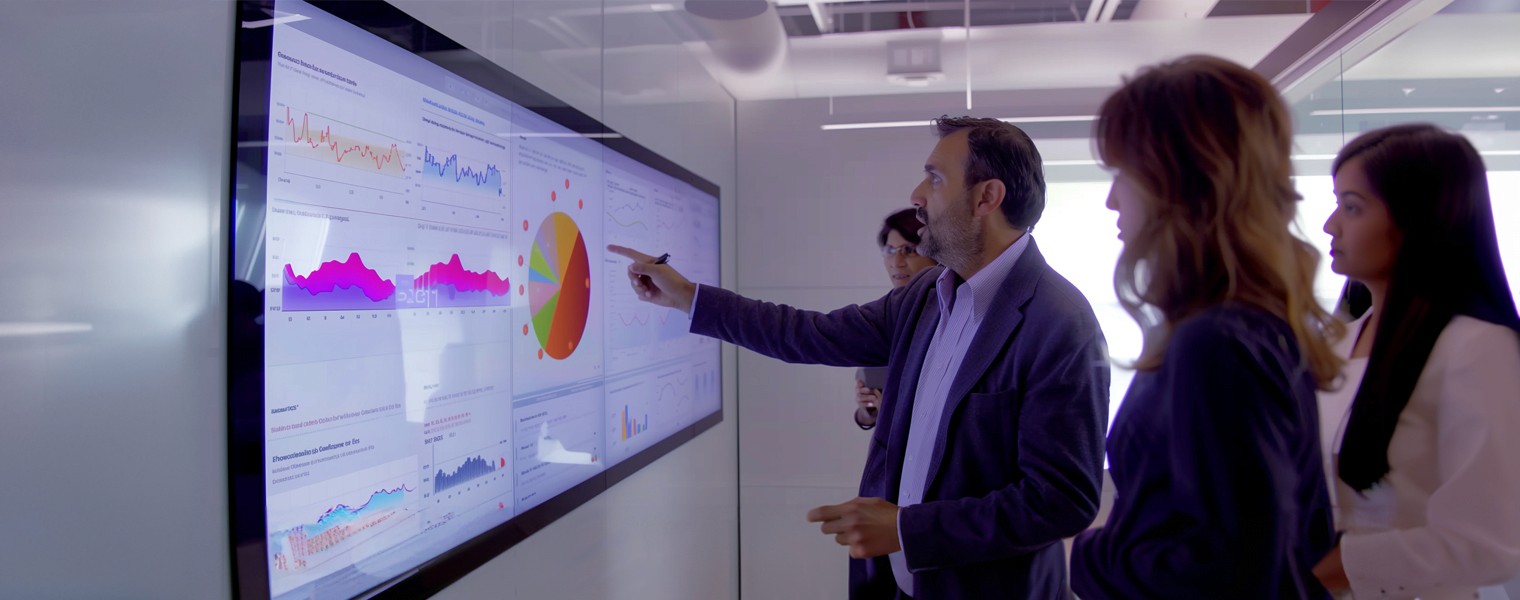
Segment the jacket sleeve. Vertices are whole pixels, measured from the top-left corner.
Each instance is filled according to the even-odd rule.
[[[1103,337],[1093,317],[1062,324],[1055,334],[1033,342],[1039,346],[1027,371],[1031,374],[1020,392],[1017,428],[1019,476],[1015,483],[981,497],[927,502],[903,508],[899,516],[899,530],[908,566],[914,572],[1004,559],[1037,551],[1088,528],[1097,514],[1102,483],[1103,447],[1108,411],[1110,372]]]
[[[1275,598],[1292,592],[1275,588],[1294,555],[1291,539],[1300,519],[1294,491],[1300,486],[1294,440],[1318,435],[1315,423],[1293,397],[1287,372],[1273,360],[1263,360],[1252,349],[1262,343],[1210,322],[1193,322],[1177,329],[1158,375],[1159,408],[1165,413],[1152,420],[1166,431],[1155,432],[1155,456],[1143,457],[1141,472],[1124,474],[1138,482],[1136,497],[1122,500],[1138,508],[1126,514],[1127,521],[1088,531],[1073,544],[1073,583],[1078,593],[1089,598],[1188,598],[1192,597]]]
[[[1436,401],[1436,458],[1440,482],[1425,504],[1425,526],[1368,533],[1346,533],[1341,541],[1343,563],[1357,598],[1426,596],[1445,587],[1473,587],[1503,583],[1520,571],[1520,465],[1520,341],[1513,330],[1495,325],[1471,329],[1431,355],[1440,378]]]
[[[852,305],[827,313],[814,312],[747,298],[727,290],[703,285],[699,289],[693,306],[691,332],[723,340],[767,356],[792,363],[823,364],[833,366],[882,366],[887,364],[892,341],[894,309],[908,288],[899,288],[880,299],[863,305]]]

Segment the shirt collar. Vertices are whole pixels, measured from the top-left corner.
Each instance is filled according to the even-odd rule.
[[[1371,333],[1372,332],[1363,332],[1364,325],[1369,319],[1372,313],[1372,309],[1368,309],[1362,316],[1346,324],[1344,334],[1340,339],[1335,342],[1335,348],[1342,358],[1350,358],[1358,339],[1360,335]]]
[[[956,285],[960,277],[949,268],[944,269],[938,277],[936,287],[942,319],[948,317],[956,299],[968,295],[971,299],[972,319],[977,323],[986,314],[1008,274],[1030,244],[1031,234],[1025,231],[1018,240],[1003,251],[1000,255],[969,279]]]

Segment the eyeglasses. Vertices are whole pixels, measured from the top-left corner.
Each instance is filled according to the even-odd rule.
[[[909,244],[905,244],[900,246],[896,246],[889,244],[885,244],[881,249],[882,257],[891,257],[894,255],[900,255],[906,257],[917,255],[916,246]]]

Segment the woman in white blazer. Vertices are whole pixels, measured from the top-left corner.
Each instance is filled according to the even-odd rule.
[[[1349,326],[1337,349],[1348,360],[1339,390],[1320,393],[1322,441],[1341,541],[1314,571],[1331,591],[1357,598],[1506,598],[1495,586],[1520,573],[1520,334],[1520,320],[1500,261],[1485,172],[1479,153],[1464,138],[1424,124],[1391,127],[1363,134],[1342,150],[1332,165],[1338,206],[1323,228],[1332,236],[1331,269],[1351,279],[1347,292],[1370,300],[1370,308]]]

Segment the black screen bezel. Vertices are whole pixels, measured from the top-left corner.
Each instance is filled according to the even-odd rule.
[[[605,126],[601,122],[473,52],[382,0],[305,0],[312,5],[369,32],[385,31],[379,37],[575,132],[590,135],[606,147],[682,181],[713,197],[721,223],[721,187]],[[236,321],[236,310],[228,309],[228,477],[233,593],[236,598],[270,598],[266,511],[262,337],[252,341]],[[447,551],[359,595],[377,598],[412,598],[432,595],[723,420],[721,402],[718,410],[568,490]],[[241,24],[269,19],[273,13],[273,0],[241,0],[235,13],[232,130],[234,137],[229,169],[228,258],[228,302],[236,300],[236,259],[239,242],[234,225],[242,195],[259,193],[263,186],[239,186],[239,164],[267,178],[269,87],[274,26],[246,28]],[[266,199],[260,196],[256,205],[262,209]],[[437,58],[446,51],[447,61]]]

